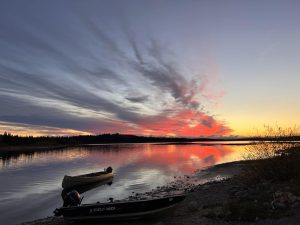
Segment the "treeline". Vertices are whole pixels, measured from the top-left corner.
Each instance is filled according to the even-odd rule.
[[[204,141],[257,141],[268,140],[272,141],[276,140],[283,141],[300,141],[300,136],[278,137],[267,137],[229,138],[194,138],[172,137],[164,137],[142,136],[121,134],[117,133],[113,134],[88,135],[74,136],[43,136],[39,137],[27,136],[23,136],[13,135],[6,132],[2,135],[0,135],[0,146],[18,146],[22,145],[27,146],[60,146],[65,145],[69,146],[71,145],[111,143],[140,143],[163,142],[179,142],[183,143],[187,142]]]
[[[0,135],[0,145],[8,146],[29,145],[47,146],[50,145],[71,145],[90,144],[113,143],[139,143],[162,142],[184,142],[199,141],[199,139],[182,138],[174,137],[159,137],[143,136],[120,134],[117,133],[115,134],[87,135],[77,136],[44,136],[38,137],[13,135],[6,132],[2,135]],[[212,140],[207,138],[202,138],[203,141],[208,140]]]

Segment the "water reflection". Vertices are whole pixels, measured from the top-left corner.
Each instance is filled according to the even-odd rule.
[[[71,148],[69,152],[67,148],[66,147],[66,149],[55,150],[49,151],[42,151],[34,152],[36,151],[22,152],[11,152],[13,153],[5,152],[0,152],[0,158],[2,166],[2,170],[3,169],[18,167],[22,167],[27,165],[38,164],[47,163],[55,161],[55,162],[62,161],[70,161],[87,156],[89,152],[87,149],[78,149],[74,152]]]
[[[63,189],[61,193],[62,200],[64,201],[64,200],[66,196],[70,191],[75,190],[80,194],[82,194],[89,191],[90,190],[97,188],[104,185],[112,185],[113,181],[113,177],[112,177],[105,180],[99,182],[95,182],[90,184],[84,185],[82,185],[75,187],[67,189]]]
[[[125,163],[130,165],[131,163],[154,167],[164,167],[167,165],[177,165],[170,169],[180,170],[183,172],[189,173],[200,167],[213,165],[221,161],[223,158],[232,153],[232,146],[220,145],[211,146],[191,145],[178,145],[174,144],[170,145],[144,144],[124,144],[122,145],[101,145],[86,147],[60,150],[37,152],[15,153],[10,154],[6,153],[0,153],[0,159],[2,166],[2,170],[10,168],[22,167],[28,165],[39,164],[57,162],[62,162],[73,161],[79,159],[88,158],[91,163],[103,162],[103,158],[105,157],[106,165],[111,164],[118,166]]]
[[[244,146],[216,145],[203,146],[197,143],[192,145],[161,144],[127,144],[105,145],[97,145],[86,147],[80,147],[50,151],[7,154],[1,153],[0,158],[2,167],[0,169],[0,181],[6,185],[0,185],[0,212],[2,221],[6,224],[12,224],[41,217],[48,216],[52,214],[53,209],[61,205],[62,201],[60,196],[62,191],[61,184],[64,175],[76,175],[89,173],[102,170],[108,166],[113,166],[115,174],[112,186],[104,185],[84,191],[84,203],[91,203],[97,201],[106,201],[110,198],[119,199],[125,198],[133,193],[150,191],[158,186],[162,186],[174,180],[174,176],[182,176],[186,174],[190,174],[197,169],[228,161],[237,160],[241,158],[240,153]]]

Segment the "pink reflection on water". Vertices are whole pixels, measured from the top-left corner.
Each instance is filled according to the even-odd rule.
[[[136,163],[140,163],[145,165],[149,165],[161,167],[166,167],[170,168],[173,172],[184,173],[186,174],[191,173],[197,169],[213,165],[219,161],[225,156],[232,152],[229,147],[223,146],[203,146],[197,145],[191,144],[193,145],[166,145],[168,146],[160,145],[156,145],[151,146],[151,150],[148,152],[144,150],[142,156],[137,159]]]
[[[188,174],[200,168],[211,166],[223,161],[224,158],[230,159],[229,155],[233,153],[232,147],[230,146],[219,145],[211,146],[202,146],[198,144],[181,145],[171,144],[166,145],[152,144],[138,144],[129,150],[125,148],[115,152],[113,150],[107,152],[91,151],[89,157],[95,164],[104,165],[104,164],[113,166],[114,168],[125,167],[129,165],[133,165],[144,168],[147,168],[167,170],[173,173]]]

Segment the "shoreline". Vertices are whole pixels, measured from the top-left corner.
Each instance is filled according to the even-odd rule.
[[[128,144],[144,144],[165,145],[199,145],[203,146],[220,145],[249,145],[249,143],[220,143],[220,141],[212,141],[216,143],[206,142],[193,142],[195,141],[187,142],[177,142],[171,141],[173,142],[126,142],[114,143],[110,142],[106,143],[90,144],[81,144],[59,145],[49,145],[45,146],[39,145],[31,145],[33,146],[28,145],[24,145],[20,146],[19,145],[11,146],[0,146],[0,153],[24,153],[38,151],[48,151],[62,149],[76,147],[94,147],[103,145]]]
[[[202,178],[207,178],[218,175],[222,176],[226,174],[231,176],[231,178],[206,183],[195,186],[194,190],[188,194],[185,200],[178,205],[172,216],[165,217],[154,221],[131,221],[127,222],[123,221],[111,223],[109,222],[102,224],[111,225],[130,225],[128,224],[137,225],[192,225],[196,224],[207,225],[244,225],[248,224],[267,225],[286,225],[284,224],[294,225],[298,224],[300,220],[300,209],[296,208],[293,212],[295,214],[276,219],[259,219],[253,222],[237,221],[228,221],[218,218],[220,215],[224,214],[224,209],[222,208],[222,204],[230,199],[233,194],[240,192],[239,182],[234,176],[241,171],[242,166],[252,162],[250,161],[235,161],[237,162],[232,162],[220,164],[207,168],[203,170],[195,171],[196,176],[200,176]],[[50,217],[38,219],[33,221],[20,223],[17,225],[66,225],[62,217],[56,217],[50,216]]]

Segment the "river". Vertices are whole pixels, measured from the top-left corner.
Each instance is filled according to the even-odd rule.
[[[135,193],[145,192],[173,181],[175,177],[179,177],[185,175],[191,175],[195,170],[221,163],[239,160],[241,159],[246,145],[228,145],[228,143],[210,143],[204,144],[200,143],[186,144],[159,144],[126,144],[94,145],[87,147],[75,147],[58,150],[8,154],[0,154],[0,218],[1,224],[9,225],[44,217],[51,216],[54,209],[62,205],[61,194],[61,184],[64,174],[75,175],[98,171],[103,169],[108,166],[112,166],[115,174],[112,184],[103,185],[83,193],[84,197],[83,203],[92,203],[97,201],[104,202],[110,197],[117,199],[125,198]]]

